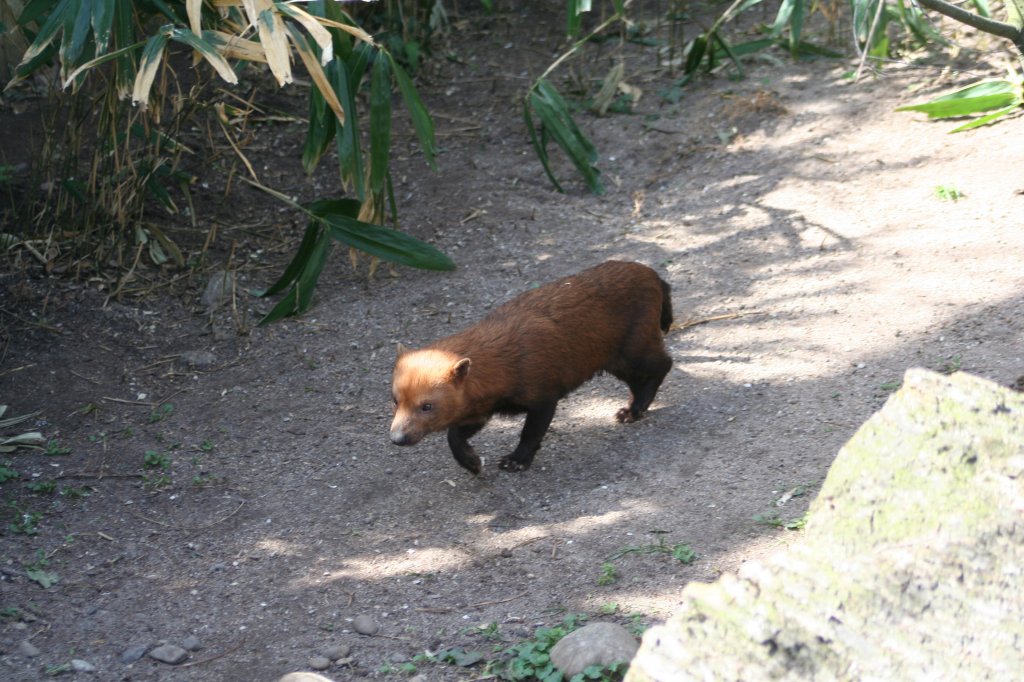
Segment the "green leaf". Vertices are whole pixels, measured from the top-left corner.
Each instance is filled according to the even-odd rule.
[[[523,102],[523,112],[525,125],[532,144],[546,174],[558,192],[563,193],[565,192],[555,177],[551,168],[549,158],[547,154],[546,145],[543,141],[534,124],[530,108],[530,100],[528,99]]]
[[[378,57],[372,66],[370,105],[370,190],[375,196],[383,192],[388,170],[391,140],[391,105],[390,72],[386,58]]]
[[[390,54],[382,50],[388,60],[395,77],[399,89],[409,113],[428,164],[436,170],[436,146],[433,123],[428,113],[411,81],[406,73]]]
[[[91,20],[95,44],[95,51],[97,55],[105,54],[110,44],[113,20],[116,8],[116,0],[93,0],[92,15]]]
[[[355,217],[358,213],[359,203],[350,199],[335,200],[319,200],[309,206],[310,213],[328,226],[332,237],[361,251],[388,261],[428,270],[453,270],[456,266],[448,257],[434,247],[400,231],[360,221]]]
[[[73,4],[73,0],[61,0],[49,15],[30,46],[23,56],[17,70],[19,77],[23,77],[32,71],[23,71],[29,64],[35,62],[42,52],[48,48],[65,22],[65,16],[77,8],[77,4]],[[24,17],[35,6],[29,5],[19,20],[20,25]]]
[[[206,37],[201,37],[195,35],[189,28],[174,27],[169,33],[170,38],[176,41],[187,45],[198,51],[216,70],[222,79],[232,84],[236,84],[238,80],[237,76],[227,61]]]
[[[976,128],[987,124],[1001,117],[1011,113],[1018,109],[1021,104],[1015,103],[1005,108],[974,120],[957,127],[948,132],[954,133]]]
[[[897,111],[919,111],[927,114],[931,118],[945,118],[969,115],[998,108],[1011,107],[1021,103],[1021,86],[1004,79],[979,82],[925,103],[910,105],[898,108]]]
[[[706,36],[701,34],[691,41],[685,64],[683,70],[685,74],[690,74],[695,72],[704,58],[708,45],[708,41]]]
[[[265,316],[260,320],[259,325],[268,324],[289,315],[305,312],[309,308],[316,285],[325,264],[331,238],[324,230],[318,236],[310,251],[309,256],[301,265],[301,271],[295,279],[294,285],[285,297]]]
[[[318,88],[310,88],[310,112],[302,159],[303,166],[306,172],[312,174],[337,132],[337,118],[323,97]]]
[[[529,102],[544,126],[543,132],[553,138],[566,153],[582,176],[591,192],[603,195],[604,189],[600,180],[600,171],[595,165],[598,155],[593,145],[579,129],[573,120],[568,105],[555,88],[546,79],[540,78],[529,95]]]
[[[352,182],[357,197],[361,200],[365,198],[365,180],[358,123],[358,113],[355,102],[356,90],[358,86],[358,77],[351,74],[345,61],[336,58],[328,66],[326,70],[330,78],[332,86],[345,113],[345,121],[336,138],[340,170],[343,180]]]
[[[314,221],[310,221],[307,227],[302,240],[291,261],[280,278],[264,291],[253,292],[259,297],[263,297],[278,293],[298,278],[312,254],[321,231],[320,225]]]
[[[29,579],[41,585],[44,589],[48,589],[60,580],[59,576],[55,573],[46,571],[44,569],[36,568],[26,568],[26,574]]]

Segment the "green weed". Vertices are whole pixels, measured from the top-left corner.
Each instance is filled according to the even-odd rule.
[[[49,565],[49,561],[44,551],[40,548],[36,553],[36,561],[30,564],[24,564],[27,577],[34,582],[38,583],[42,588],[47,589],[57,583],[61,579],[57,574],[46,570]]]
[[[71,453],[71,448],[60,443],[56,440],[49,440],[44,448],[44,453],[49,456],[63,456]]]
[[[150,412],[148,419],[148,423],[157,423],[171,416],[175,409],[173,403],[163,403]]]
[[[158,476],[142,476],[143,487],[147,489],[156,490],[172,485],[172,479],[164,473]]]
[[[38,534],[38,523],[43,518],[40,512],[27,511],[19,507],[13,502],[8,505],[15,513],[15,520],[8,524],[8,530],[15,534],[20,534],[32,536]]]
[[[658,543],[639,546],[628,546],[612,554],[607,560],[613,561],[627,554],[653,554],[657,553],[668,554],[681,563],[686,564],[690,564],[697,558],[697,554],[692,549],[689,544],[683,543],[678,543],[670,545],[666,544],[663,538],[659,538]]]
[[[56,482],[51,480],[49,481],[33,481],[26,484],[25,488],[34,493],[39,494],[52,494],[56,489]]]
[[[167,470],[170,465],[170,460],[167,455],[153,450],[145,451],[143,463],[146,468],[153,469],[160,468],[158,469]]]
[[[596,583],[600,586],[605,586],[613,584],[618,581],[619,576],[616,567],[611,562],[606,562],[601,565],[601,573]]]
[[[4,461],[0,466],[0,484],[4,483],[9,480],[20,478],[19,472],[11,468],[11,461]]]
[[[758,514],[752,518],[757,523],[787,530],[800,530],[804,528],[808,519],[808,515],[806,512],[804,515],[787,520],[782,518],[775,511],[770,513]]]
[[[951,185],[938,185],[933,189],[937,198],[943,201],[949,201],[956,202],[966,197],[966,195],[955,187]]]

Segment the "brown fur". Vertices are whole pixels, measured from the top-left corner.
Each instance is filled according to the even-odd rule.
[[[412,446],[430,433],[448,429],[448,442],[458,463],[475,474],[480,472],[480,460],[467,441],[496,413],[528,415],[517,450],[499,460],[504,470],[528,469],[553,416],[558,400],[603,370],[624,381],[631,388],[631,403],[617,412],[616,418],[624,423],[641,419],[673,363],[664,348],[663,332],[667,332],[672,321],[669,285],[648,267],[634,263],[610,261],[527,292],[502,305],[477,324],[415,352],[400,346],[393,376],[394,418],[390,432],[393,443]]]

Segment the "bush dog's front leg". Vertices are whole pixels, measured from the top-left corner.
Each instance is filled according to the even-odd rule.
[[[484,426],[486,422],[456,425],[450,427],[447,432],[449,446],[457,462],[464,468],[477,476],[481,471],[481,460],[467,440],[474,435]]]
[[[499,460],[499,467],[509,471],[522,471],[529,468],[556,411],[557,400],[534,409],[527,410],[526,417],[519,444],[513,452]]]

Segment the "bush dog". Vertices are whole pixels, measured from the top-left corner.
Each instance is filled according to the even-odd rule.
[[[428,434],[444,430],[456,462],[474,474],[481,473],[481,461],[468,441],[495,414],[527,414],[518,447],[498,462],[502,470],[519,471],[529,468],[553,417],[559,400],[601,371],[607,371],[628,385],[632,399],[615,417],[622,423],[642,418],[673,362],[665,349],[663,335],[673,322],[669,286],[651,268],[635,263],[610,261],[521,294],[493,311],[479,323],[419,350],[410,350],[399,344],[392,385],[395,413],[389,436],[396,445],[414,445]]]

